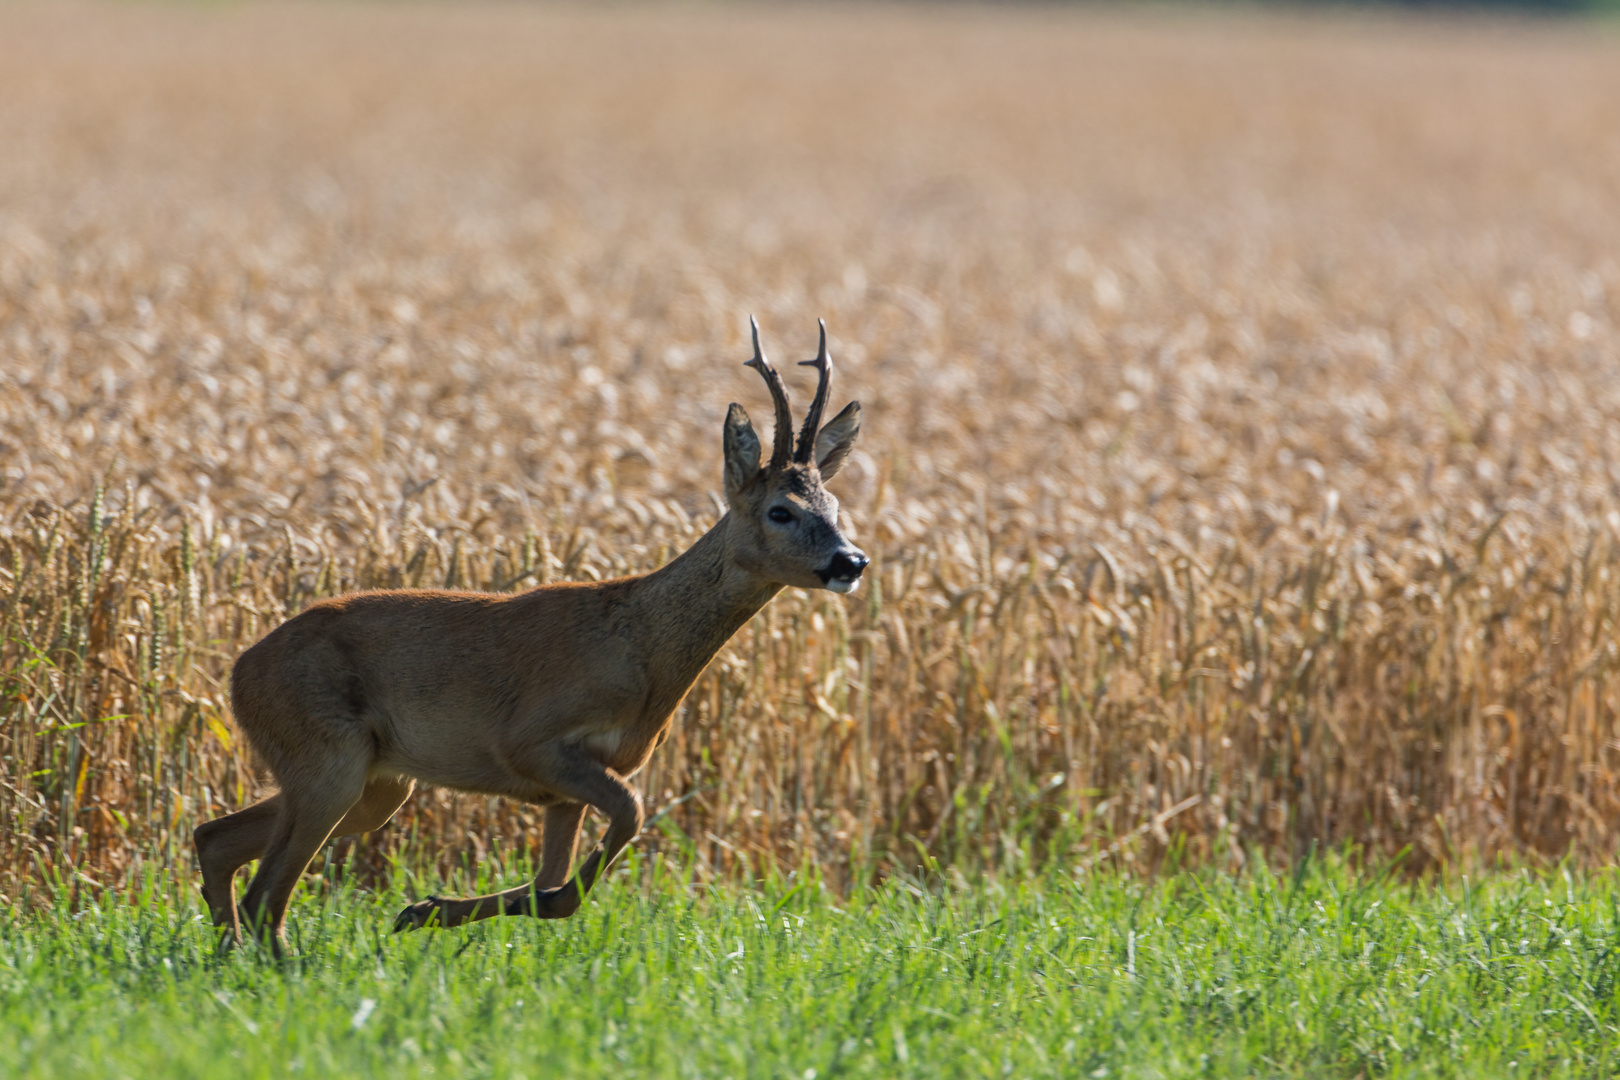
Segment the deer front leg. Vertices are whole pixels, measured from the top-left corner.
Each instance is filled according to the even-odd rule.
[[[621,777],[572,744],[552,743],[507,764],[538,792],[569,801],[548,807],[543,844],[542,868],[533,882],[486,896],[467,898],[430,897],[405,908],[394,922],[395,932],[431,926],[449,927],[498,915],[528,915],[548,919],[565,918],[577,911],[586,893],[619,853],[639,831],[644,817],[639,796]],[[585,804],[594,806],[610,819],[607,834],[573,880],[561,884],[570,864]]]
[[[517,909],[539,894],[556,893],[567,879],[571,868],[585,807],[583,803],[570,802],[547,805],[542,843],[542,866],[532,883],[485,896],[461,899],[432,897],[408,906],[397,918],[394,926],[395,932],[429,926],[448,926],[504,914],[529,912]]]
[[[542,890],[556,888],[566,882],[573,863],[586,804],[575,802],[554,804],[547,807],[542,842],[542,865],[533,883],[534,887]]]

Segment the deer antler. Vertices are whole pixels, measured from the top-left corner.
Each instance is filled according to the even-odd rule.
[[[745,365],[757,370],[765,381],[772,395],[775,411],[775,424],[772,456],[769,467],[774,470],[784,467],[790,462],[793,445],[792,421],[791,410],[781,377],[766,359],[760,346],[758,321],[750,315],[754,355]]]
[[[819,429],[825,405],[829,395],[832,370],[824,320],[818,320],[820,335],[818,354],[814,359],[800,362],[800,366],[814,366],[819,373],[818,386],[800,433],[794,460],[800,463],[810,463],[813,459],[815,439]]]

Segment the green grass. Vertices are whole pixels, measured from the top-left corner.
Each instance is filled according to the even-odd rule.
[[[1316,862],[1294,876],[1181,874],[1146,883],[1106,876],[922,889],[901,883],[838,902],[811,885],[695,889],[636,869],[642,888],[617,873],[573,921],[549,924],[500,919],[455,932],[387,933],[404,891],[379,896],[315,882],[302,888],[290,923],[298,956],[280,964],[256,948],[219,958],[195,904],[153,884],[80,911],[12,909],[0,930],[0,1076],[165,1078],[203,1076],[702,1077],[1593,1076],[1614,1074],[1620,956],[1620,887],[1615,876],[1514,873],[1443,887],[1419,886]]]

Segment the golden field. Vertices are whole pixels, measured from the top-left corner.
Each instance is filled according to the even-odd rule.
[[[501,589],[651,569],[717,518],[721,418],[733,399],[770,423],[765,388],[742,364],[751,312],[803,409],[817,316],[827,319],[838,373],[832,407],[858,396],[867,416],[858,455],[832,485],[875,566],[854,597],[786,592],[741,632],[700,681],[640,783],[658,819],[638,843],[713,875],[814,863],[830,874],[999,870],[1298,856],[1313,842],[1409,856],[1410,867],[1564,855],[1606,863],[1620,832],[1620,34],[1588,24],[974,8],[43,7],[0,6],[0,892],[114,883],[155,864],[190,873],[189,828],[264,791],[231,726],[224,680],[237,653],[314,596],[397,584]],[[513,803],[428,791],[348,858],[376,873],[396,854],[454,865],[537,845],[540,815]]]

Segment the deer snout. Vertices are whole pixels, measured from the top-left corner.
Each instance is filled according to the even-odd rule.
[[[837,552],[827,567],[816,572],[829,590],[840,593],[852,592],[857,585],[863,571],[870,561],[866,555],[858,549],[848,548]]]

